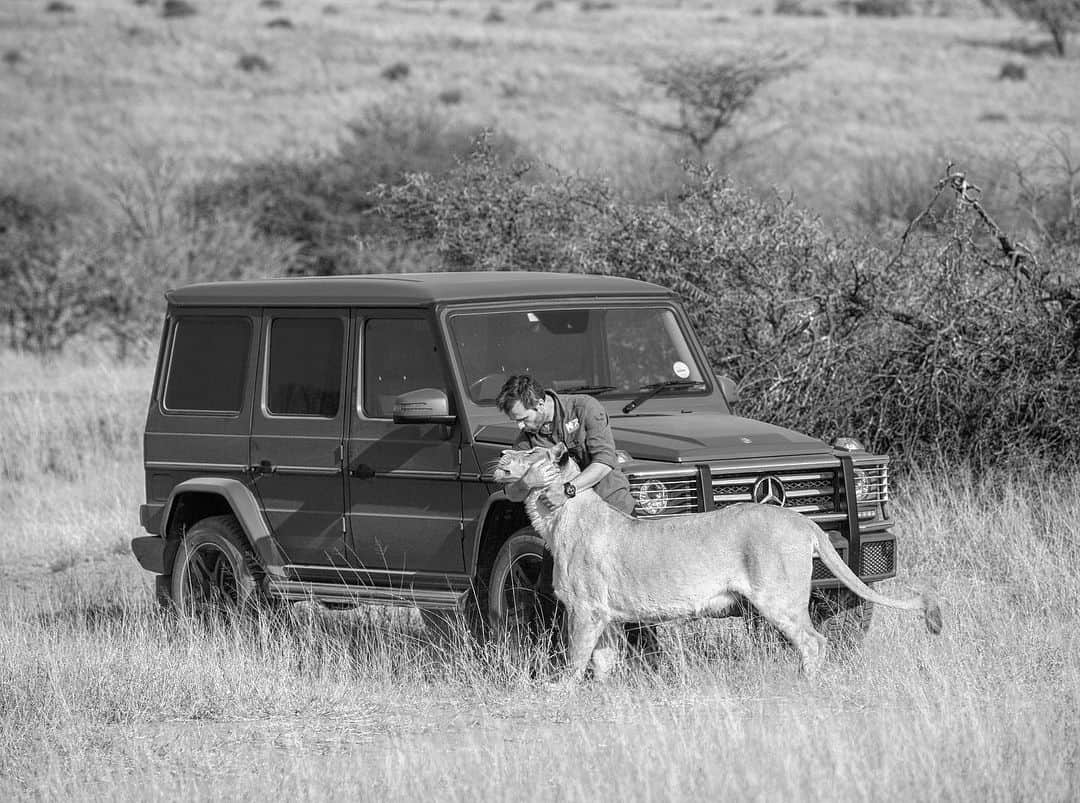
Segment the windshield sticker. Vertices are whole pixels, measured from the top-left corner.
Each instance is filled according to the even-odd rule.
[[[682,379],[687,379],[690,375],[690,369],[687,364],[681,361],[677,361],[673,364],[672,369],[676,376]]]

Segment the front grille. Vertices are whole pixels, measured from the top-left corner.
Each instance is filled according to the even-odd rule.
[[[832,513],[836,511],[835,494],[836,471],[831,469],[813,471],[791,472],[778,472],[773,475],[783,484],[786,495],[785,508],[809,515]],[[763,475],[750,475],[732,476],[714,475],[712,483],[714,503],[719,508],[735,503],[753,501],[753,487]]]
[[[812,580],[818,580],[831,579],[835,576],[832,573],[819,558],[813,558]],[[846,549],[837,549],[838,552],[846,563]]]
[[[895,567],[895,541],[881,541],[879,542],[869,542],[863,545],[862,552],[862,575],[877,575],[894,573]]]
[[[862,563],[860,575],[865,576],[872,576],[893,574],[895,570],[895,541],[874,541],[862,545]],[[817,558],[813,559],[812,580],[820,580],[833,579],[835,575]],[[847,548],[838,548],[837,550],[843,560],[847,563]]]

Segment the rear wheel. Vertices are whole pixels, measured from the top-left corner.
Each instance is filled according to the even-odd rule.
[[[861,645],[870,627],[874,608],[873,603],[865,600],[846,588],[838,589],[822,589],[814,591],[811,596],[809,612],[814,627],[827,638],[830,645],[845,648],[857,648]]]
[[[172,569],[171,594],[173,603],[179,611],[192,616],[207,616],[224,613],[247,612],[255,609],[258,598],[258,584],[255,572],[255,564],[241,527],[235,517],[227,515],[202,519],[189,530],[179,546]]]

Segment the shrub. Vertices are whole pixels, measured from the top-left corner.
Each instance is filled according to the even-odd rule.
[[[246,72],[253,72],[257,71],[266,72],[270,71],[270,65],[266,58],[258,54],[242,54],[238,59],[236,63],[237,68]]]
[[[892,18],[911,15],[913,11],[911,0],[853,0],[851,7],[856,16],[888,17]]]
[[[198,13],[197,8],[186,0],[165,0],[162,6],[161,15],[165,18],[181,18],[193,16]]]
[[[492,7],[487,13],[483,19],[483,22],[487,24],[497,24],[505,22],[505,17],[502,12],[498,7]]]
[[[410,67],[406,62],[398,61],[388,66],[381,71],[381,77],[392,82],[402,80],[408,77],[411,71]]]
[[[1022,64],[1014,62],[1006,62],[1001,67],[998,75],[999,80],[1006,80],[1021,81],[1026,80],[1026,66]]]
[[[266,27],[274,29],[293,30],[294,25],[290,18],[283,17],[279,17],[270,20],[266,23]]]
[[[757,200],[706,169],[693,169],[679,203],[627,205],[602,183],[560,177],[539,182],[527,165],[508,163],[481,149],[470,161],[440,179],[420,176],[382,192],[382,211],[417,238],[434,244],[448,268],[554,270],[617,274],[651,281],[679,292],[716,368],[741,378],[748,413],[824,436],[854,434],[900,457],[961,459],[977,465],[1039,457],[1074,460],[1080,437],[1080,279],[1064,280],[1061,268],[1078,250],[1056,252],[1039,264],[994,226],[957,171],[938,183],[937,194],[959,193],[942,225],[932,232],[912,226],[891,250],[835,236],[791,202]]]
[[[826,16],[825,8],[815,5],[809,5],[803,0],[776,0],[774,7],[774,14],[781,15],[811,17],[821,17]]]
[[[67,13],[75,13],[75,7],[72,5],[62,0],[53,0],[46,5],[45,10],[46,13],[66,14]]]
[[[225,180],[202,182],[192,189],[188,202],[197,217],[250,213],[255,226],[266,236],[297,241],[300,249],[293,273],[331,274],[366,269],[396,258],[375,255],[402,251],[396,244],[385,250],[379,241],[398,237],[388,221],[374,213],[376,202],[373,192],[378,186],[398,184],[412,171],[440,177],[470,153],[479,129],[452,124],[433,108],[403,110],[374,106],[350,123],[336,153],[303,161],[270,160],[241,167]],[[518,145],[508,138],[492,138],[492,147],[505,156],[518,152]]]
[[[461,103],[463,99],[463,92],[459,89],[448,89],[441,91],[438,95],[438,101],[444,105],[456,105]]]

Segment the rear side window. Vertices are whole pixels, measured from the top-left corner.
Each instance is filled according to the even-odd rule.
[[[279,318],[273,321],[270,331],[267,389],[267,410],[274,415],[307,416],[335,418],[339,411],[342,380],[342,362],[344,334],[343,322],[336,318]]]
[[[243,317],[209,316],[180,318],[175,322],[164,395],[164,406],[167,411],[218,414],[238,414],[242,408],[252,330],[251,320]]]

